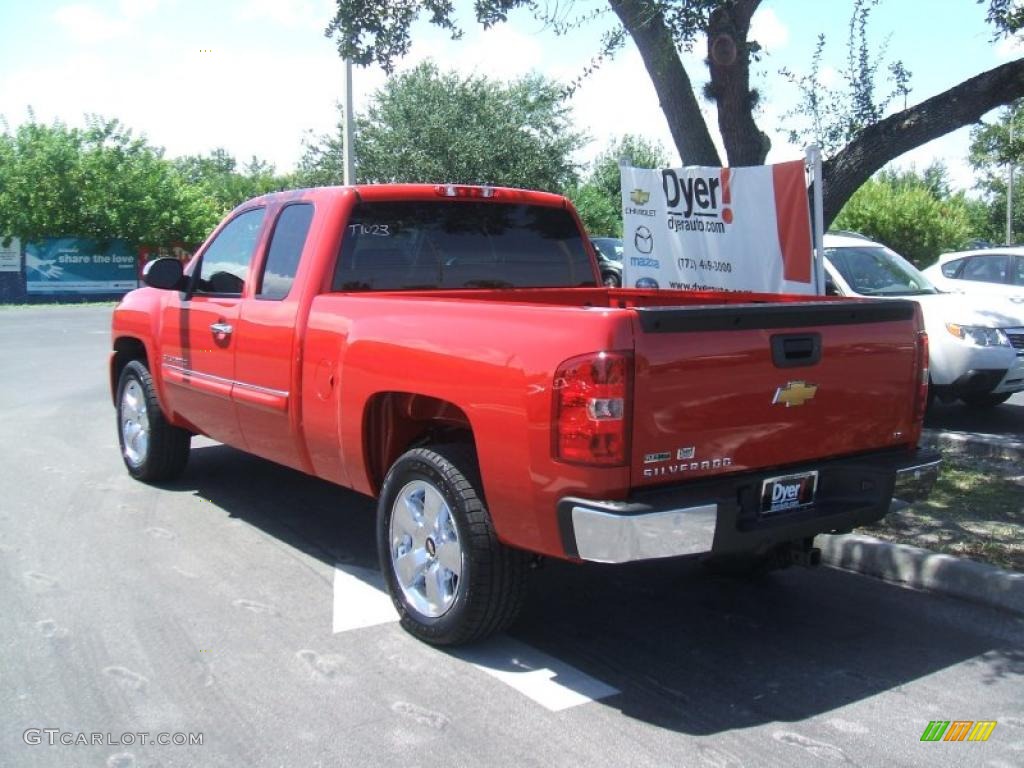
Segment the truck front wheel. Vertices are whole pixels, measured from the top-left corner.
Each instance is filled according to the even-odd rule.
[[[149,371],[141,361],[134,360],[127,363],[120,375],[117,393],[117,415],[119,442],[124,463],[130,474],[139,481],[153,482],[171,480],[179,476],[186,466],[190,449],[191,433],[167,422],[161,409]]]
[[[388,472],[378,501],[377,538],[382,571],[403,627],[417,638],[436,645],[455,645],[479,640],[506,628],[515,620],[523,604],[528,560],[526,553],[504,546],[496,537],[484,500],[473,448],[459,444],[413,449],[402,455]]]

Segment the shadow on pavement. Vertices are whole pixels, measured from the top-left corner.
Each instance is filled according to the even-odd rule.
[[[925,428],[955,432],[976,433],[1018,439],[1024,438],[1024,395],[1018,394],[1006,403],[990,408],[973,408],[960,403],[944,404],[936,403],[929,409],[925,419]]]
[[[510,635],[622,691],[600,702],[638,720],[684,733],[703,735],[780,721],[797,722],[889,691],[967,660],[984,666],[993,678],[1024,674],[1024,650],[1019,643],[1009,644],[986,627],[991,612],[829,568],[794,569],[747,582],[711,577],[694,561],[659,562],[624,566],[578,565],[551,560],[533,574],[529,607]],[[332,566],[340,562],[375,569],[374,502],[360,495],[223,446],[196,447],[184,477],[167,490],[194,493],[288,545]]]

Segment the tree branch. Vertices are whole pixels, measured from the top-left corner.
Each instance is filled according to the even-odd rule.
[[[683,164],[718,166],[721,162],[700,109],[690,80],[683,66],[671,32],[655,2],[651,0],[609,0],[610,5],[637,46],[656,91]]]
[[[908,151],[959,128],[977,121],[988,111],[1024,96],[1024,57],[982,73],[918,104],[886,118],[864,129],[834,157],[824,163],[824,217],[826,228],[833,221],[845,203],[859,187],[888,162]]]
[[[751,19],[761,0],[737,0],[732,3],[723,3],[711,14],[707,31],[708,65],[710,76],[708,95],[715,100],[718,110],[718,123],[730,166],[762,165],[770,147],[770,140],[757,126],[752,114],[759,95],[750,88],[750,62],[751,54],[748,38]]]

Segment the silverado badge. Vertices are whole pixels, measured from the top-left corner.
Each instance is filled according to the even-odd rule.
[[[786,407],[799,406],[814,398],[818,387],[801,380],[787,382],[785,386],[777,388],[773,399],[772,404],[785,404]]]

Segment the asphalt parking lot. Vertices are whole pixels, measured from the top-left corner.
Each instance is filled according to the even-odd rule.
[[[475,649],[444,653],[413,640],[390,618],[387,602],[377,590],[371,500],[208,441],[197,440],[184,479],[160,489],[132,482],[121,465],[106,378],[109,307],[40,308],[0,310],[0,616],[0,764],[7,766],[512,766],[1022,765],[1024,754],[1024,619],[827,568],[787,571],[751,584],[711,578],[689,562],[608,568],[550,563],[534,574],[528,611],[507,636]],[[931,720],[997,721],[987,743],[920,741]],[[141,734],[202,734],[202,745],[143,744]],[[101,744],[61,744],[61,735],[95,734],[105,736]]]

